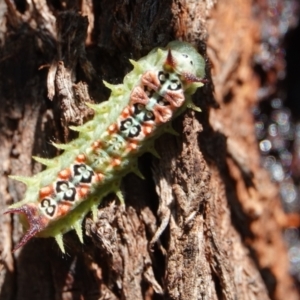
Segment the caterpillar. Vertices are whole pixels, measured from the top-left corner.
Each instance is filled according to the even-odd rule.
[[[63,234],[74,228],[82,244],[83,240],[81,224],[86,214],[91,211],[95,218],[97,208],[104,196],[110,193],[116,193],[122,203],[123,198],[120,188],[121,179],[127,174],[132,172],[142,176],[137,167],[137,158],[146,152],[157,154],[154,147],[154,140],[165,132],[174,132],[170,121],[183,112],[187,107],[199,111],[201,110],[193,104],[191,97],[199,87],[205,83],[205,61],[192,45],[184,42],[174,41],[168,44],[165,49],[157,48],[153,50],[146,56],[137,61],[130,60],[134,69],[124,77],[123,84],[115,85],[103,82],[111,91],[110,99],[100,104],[85,103],[96,112],[94,118],[81,126],[71,128],[79,133],[78,138],[67,144],[59,144],[53,143],[56,148],[64,150],[62,154],[52,159],[34,157],[32,158],[46,166],[45,170],[31,177],[11,176],[13,178],[26,184],[27,188],[24,199],[10,206],[5,213],[19,213],[26,232],[13,251],[18,249],[25,244],[33,237],[54,237],[64,254]]]

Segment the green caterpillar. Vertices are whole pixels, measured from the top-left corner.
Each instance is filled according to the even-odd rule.
[[[153,144],[156,138],[165,132],[172,132],[171,120],[183,112],[187,107],[197,110],[192,101],[190,96],[205,83],[205,62],[202,56],[189,44],[173,40],[165,49],[158,48],[153,50],[145,57],[136,62],[132,60],[133,70],[125,76],[123,84],[113,85],[104,82],[107,87],[111,89],[111,95],[108,101],[98,104],[86,104],[96,112],[94,118],[81,126],[70,128],[79,132],[79,137],[67,144],[60,145],[54,144],[58,149],[64,150],[63,154],[53,159],[33,158],[48,168],[32,177],[11,176],[27,185],[27,191],[23,200],[10,206],[6,213],[20,213],[27,231],[20,241],[15,247],[14,251],[22,246],[33,237],[54,237],[64,253],[63,234],[74,228],[81,242],[83,242],[81,223],[86,214],[91,210],[95,217],[97,208],[103,197],[112,192],[116,193],[122,202],[123,200],[120,190],[120,181],[127,173],[132,172],[141,175],[137,167],[137,158],[146,152],[156,153]]]

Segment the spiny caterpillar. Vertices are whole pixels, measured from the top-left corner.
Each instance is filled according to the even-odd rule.
[[[85,104],[95,111],[94,118],[83,125],[70,128],[79,132],[79,137],[67,144],[53,144],[59,149],[64,150],[63,154],[53,159],[33,158],[48,168],[32,177],[11,176],[27,185],[27,191],[23,200],[10,206],[6,213],[16,213],[21,214],[22,220],[27,231],[20,241],[15,247],[14,251],[22,246],[33,237],[54,237],[60,248],[64,253],[63,234],[74,228],[82,244],[83,240],[81,225],[83,219],[90,210],[96,216],[97,208],[104,196],[113,192],[123,201],[120,186],[121,179],[128,173],[133,172],[141,176],[137,166],[137,158],[147,151],[155,155],[154,143],[155,139],[165,132],[173,132],[170,121],[181,113],[188,107],[200,111],[193,103],[190,96],[205,82],[205,62],[202,56],[189,44],[177,41],[173,41],[167,45],[166,49],[155,48],[145,57],[136,62],[132,60],[133,70],[125,76],[123,84],[113,85],[103,82],[112,91],[109,100],[99,104]]]

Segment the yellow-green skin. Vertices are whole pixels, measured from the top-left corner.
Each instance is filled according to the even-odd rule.
[[[12,177],[27,184],[27,190],[23,200],[10,206],[6,213],[18,213],[22,215],[23,222],[27,231],[15,249],[19,248],[34,236],[41,237],[54,237],[63,252],[64,248],[62,235],[75,228],[81,242],[83,242],[81,224],[84,217],[91,210],[96,217],[97,208],[104,196],[114,191],[123,202],[122,195],[120,191],[120,182],[127,173],[133,172],[141,176],[137,166],[137,158],[147,151],[156,154],[153,144],[156,138],[165,132],[173,132],[171,121],[188,107],[199,110],[192,102],[191,97],[199,87],[203,85],[205,62],[202,56],[189,44],[183,42],[175,41],[168,44],[165,49],[158,48],[153,50],[145,57],[136,62],[131,60],[134,68],[124,79],[123,84],[115,85],[105,84],[112,91],[109,100],[100,104],[86,104],[95,110],[95,117],[90,121],[79,127],[72,127],[72,129],[79,132],[79,137],[68,144],[55,146],[65,152],[53,159],[33,158],[47,166],[45,170],[32,177]]]

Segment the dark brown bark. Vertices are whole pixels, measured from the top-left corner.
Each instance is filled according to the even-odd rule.
[[[63,142],[75,137],[66,126],[83,123],[93,113],[82,104],[87,101],[100,102],[108,98],[109,94],[101,79],[118,84],[130,69],[129,58],[137,59],[155,47],[166,45],[170,40],[179,39],[193,43],[206,58],[209,83],[196,94],[195,101],[202,109],[201,114],[188,111],[173,123],[180,136],[163,135],[156,143],[161,160],[145,154],[139,162],[146,181],[129,174],[123,181],[126,206],[120,205],[116,197],[111,195],[100,205],[96,224],[88,215],[84,224],[85,242],[82,246],[72,232],[65,236],[67,255],[62,255],[53,239],[34,239],[12,255],[13,246],[22,234],[21,225],[16,217],[4,214],[1,219],[0,299],[194,299],[299,299],[288,271],[288,259],[282,236],[282,225],[286,218],[281,209],[277,188],[271,184],[267,173],[260,167],[251,109],[256,103],[256,92],[259,86],[251,66],[251,60],[259,44],[260,22],[252,15],[250,2],[240,0],[220,2],[213,7],[213,1],[77,1],[65,1],[65,6],[59,1],[32,1],[27,6],[25,1],[16,1],[17,6],[6,0],[0,7],[1,22],[0,77],[1,124],[0,133],[0,167],[1,175],[0,204],[3,212],[10,203],[21,200],[24,190],[23,185],[8,178],[10,174],[31,175],[40,171],[42,166],[32,161],[31,156],[53,157],[58,154],[48,142],[52,140]],[[81,10],[86,17],[79,15],[76,10]]]

